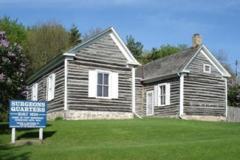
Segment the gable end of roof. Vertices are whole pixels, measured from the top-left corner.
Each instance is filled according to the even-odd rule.
[[[118,47],[121,52],[127,60],[127,63],[130,65],[138,66],[141,65],[134,57],[130,51],[120,37],[113,27],[111,27],[107,29],[96,35],[84,42],[74,47],[67,51],[69,53],[77,54],[75,52],[80,49],[91,43],[96,40],[107,34],[109,34],[112,39]]]
[[[222,75],[224,77],[231,77],[231,75],[223,66],[214,56],[208,49],[205,45],[201,45],[201,47],[199,49],[187,64],[183,67],[182,71],[185,70],[186,70],[186,69],[193,60],[198,54],[199,52],[203,50],[204,54],[206,57],[216,68]]]

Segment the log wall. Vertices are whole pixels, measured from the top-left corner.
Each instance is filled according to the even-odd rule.
[[[31,100],[32,89],[31,88],[34,83],[38,83],[38,100],[41,101],[46,101],[46,88],[47,78],[50,74],[54,73],[56,74],[55,83],[55,92],[54,99],[50,101],[48,101],[48,112],[59,111],[63,110],[64,106],[64,67],[63,62],[61,65],[56,68],[40,78],[36,81],[30,85],[28,87],[28,94],[27,99],[30,100]]]
[[[225,114],[226,99],[225,98],[225,81],[222,77],[220,73],[208,60],[204,55],[200,52],[190,64],[187,69],[190,70],[190,74],[187,76],[185,76],[184,83],[184,113],[188,115],[198,115],[219,116],[224,116]],[[204,73],[203,70],[203,64],[207,64],[211,65],[212,71],[211,73]]]
[[[136,106],[137,110],[140,115],[146,116],[146,94],[148,91],[152,91],[154,90],[154,86],[161,83],[170,83],[170,105],[162,106],[154,106],[154,115],[152,116],[174,116],[178,115],[179,111],[179,98],[180,100],[179,91],[180,84],[179,82],[179,78],[175,77],[177,78],[173,78],[165,80],[158,81],[153,83],[145,84],[141,88],[141,83],[140,85],[139,81],[136,81],[136,98],[140,100],[137,100],[136,102]]]
[[[131,68],[127,67],[127,61],[117,46],[108,34],[95,41],[91,44],[77,51],[76,57],[73,61],[69,61],[68,68],[68,78],[67,82],[68,86],[68,108],[71,110],[101,111],[124,112],[131,112],[131,96]],[[88,74],[89,70],[94,70],[96,69],[117,72],[119,75],[119,98],[115,99],[105,99],[88,97]]]

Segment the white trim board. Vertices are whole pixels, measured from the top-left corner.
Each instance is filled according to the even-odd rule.
[[[135,69],[136,68],[132,67],[132,89],[131,87],[132,91],[132,112],[135,113],[136,111],[136,100],[135,96],[136,98],[135,93]]]
[[[180,102],[179,111],[179,115],[180,117],[183,116],[184,112],[184,74],[181,74],[180,77]]]
[[[64,110],[68,110],[68,93],[67,95],[68,91],[67,89],[68,87],[67,83],[68,75],[68,62],[71,60],[73,60],[73,57],[65,57],[64,62]]]
[[[227,119],[228,113],[228,91],[227,78],[224,78],[225,82],[225,103],[226,107],[225,112],[225,116]]]
[[[68,64],[68,60],[66,57],[64,60],[64,110],[68,110],[68,105],[67,107],[68,101],[67,103],[68,96],[67,91],[68,93],[67,88],[67,81],[68,77],[67,79],[68,75],[68,67],[67,69]]]
[[[113,27],[112,27],[109,29],[113,32],[111,33],[110,34],[110,35],[113,39],[117,45],[119,47],[123,49],[120,49],[125,57],[128,59],[128,63],[134,65],[140,65],[140,64],[134,57],[130,51],[120,37]]]

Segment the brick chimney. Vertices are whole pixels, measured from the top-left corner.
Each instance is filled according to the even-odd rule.
[[[201,34],[195,33],[192,38],[192,47],[195,48],[199,47],[202,43],[202,39],[200,35]]]

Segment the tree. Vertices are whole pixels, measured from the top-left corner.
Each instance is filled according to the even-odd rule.
[[[1,113],[0,116],[0,120],[6,120],[7,114],[8,99],[17,99],[22,98],[27,95],[26,94],[25,86],[26,72],[28,61],[26,57],[23,53],[22,47],[16,43],[9,43],[6,38],[5,33],[6,32],[0,32],[0,92],[0,109]]]
[[[187,48],[187,46],[182,44],[180,45],[175,46],[167,44],[168,45],[163,45],[159,48],[152,48],[152,50],[148,53],[144,54],[142,59],[142,63],[145,64],[154,60],[168,56],[176,53]]]
[[[73,46],[79,43],[81,43],[82,39],[81,41],[81,34],[78,29],[77,26],[73,25],[72,24],[72,28],[70,30],[70,36],[69,41],[70,39],[70,45]]]
[[[23,45],[26,39],[26,30],[25,26],[21,23],[19,23],[17,19],[10,19],[10,17],[5,17],[7,16],[0,18],[0,31],[5,31],[6,34],[8,39],[11,43],[17,43],[21,45]]]
[[[35,25],[28,29],[27,34],[26,47],[27,51],[27,55],[31,61],[31,65],[30,72],[27,74],[31,74],[33,72],[34,72],[44,65],[50,60],[57,55],[61,53],[66,50],[70,46],[69,41],[69,33],[61,24],[54,22],[47,22],[41,24]]]
[[[127,44],[126,44],[128,48],[132,53],[135,58],[139,60],[141,59],[143,52],[143,46],[141,42],[137,41],[134,41],[136,40],[132,37],[134,36],[129,35],[131,36],[127,36],[126,39]]]
[[[229,87],[228,96],[229,105],[232,106],[236,107],[240,107],[240,85],[236,85],[238,84],[231,86]]]
[[[82,39],[84,40],[82,41],[85,41],[99,33],[103,31],[101,28],[97,27],[98,28],[93,28],[88,31],[88,32],[84,34]]]

